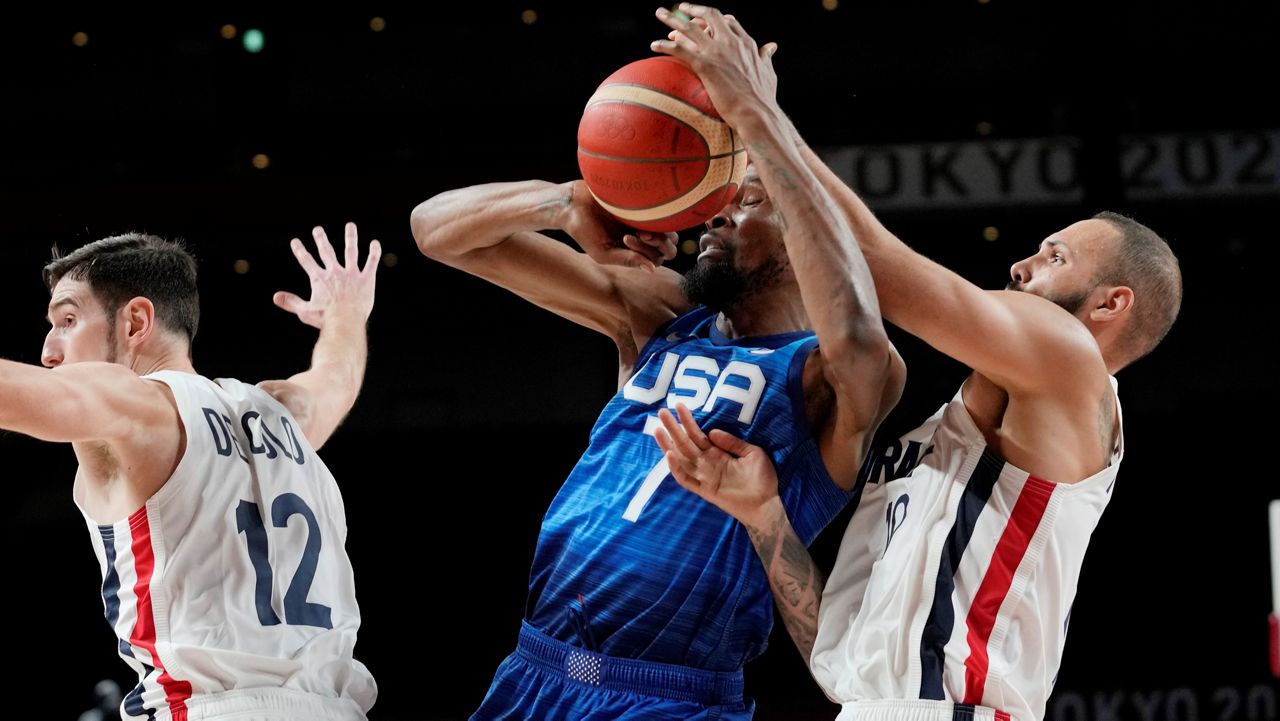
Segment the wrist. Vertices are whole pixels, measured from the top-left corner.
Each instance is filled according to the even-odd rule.
[[[362,308],[358,302],[349,302],[347,303],[335,303],[329,308],[325,310],[325,325],[337,329],[349,328],[354,329],[361,329],[367,324],[370,313]]]
[[[573,224],[574,198],[579,181],[575,180],[553,185],[548,188],[548,192],[539,203],[539,207],[546,212],[547,229],[566,230]]]
[[[743,517],[742,521],[746,525],[760,530],[769,529],[775,529],[781,526],[787,519],[786,511],[778,495],[774,494],[763,499]]]
[[[747,142],[762,142],[770,135],[777,135],[793,143],[798,139],[798,134],[784,113],[775,104],[751,103],[734,113],[732,118],[726,118],[726,122]]]

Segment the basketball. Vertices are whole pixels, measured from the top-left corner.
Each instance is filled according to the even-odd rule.
[[[588,101],[578,129],[578,160],[583,179],[602,209],[635,229],[659,232],[675,231],[695,226],[711,218],[734,197],[744,174],[747,155],[736,134],[718,115],[697,75],[683,63],[663,55],[630,63],[607,77]]]

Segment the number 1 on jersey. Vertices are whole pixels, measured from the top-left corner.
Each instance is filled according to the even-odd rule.
[[[637,492],[628,505],[623,514],[623,518],[631,522],[636,522],[639,515],[664,479],[670,472],[669,466],[664,453],[658,464],[653,467],[645,478]],[[644,433],[649,436],[654,436],[660,422],[656,415],[646,417]]]

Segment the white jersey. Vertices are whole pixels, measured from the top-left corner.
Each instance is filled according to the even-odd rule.
[[[1089,539],[1108,503],[1124,449],[1120,432],[1108,467],[1078,484],[1057,484],[1032,476],[1001,459],[989,448],[958,394],[936,414],[893,446],[869,458],[863,468],[868,482],[840,547],[836,564],[823,594],[811,664],[813,674],[830,698],[843,706],[840,718],[876,721],[975,719],[1041,720],[1059,668],[1076,587]]]
[[[122,718],[185,721],[237,714],[259,718],[363,719],[377,694],[370,672],[352,656],[360,619],[355,597],[352,568],[345,551],[346,529],[344,505],[334,478],[309,445],[290,413],[264,390],[239,382],[165,370],[145,377],[165,383],[172,390],[185,431],[186,449],[170,479],[136,513],[113,525],[99,525],[86,516],[102,572],[105,613],[118,638],[119,655],[138,672],[140,683],[123,699]]]

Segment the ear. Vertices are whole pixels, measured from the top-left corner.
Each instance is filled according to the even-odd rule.
[[[1094,307],[1090,312],[1090,319],[1101,323],[1117,321],[1124,317],[1131,310],[1134,298],[1132,289],[1126,286],[1115,286],[1107,288]]]
[[[156,320],[154,304],[148,299],[140,296],[131,299],[120,308],[117,326],[122,330],[123,342],[127,347],[135,349],[153,335],[156,330]]]

